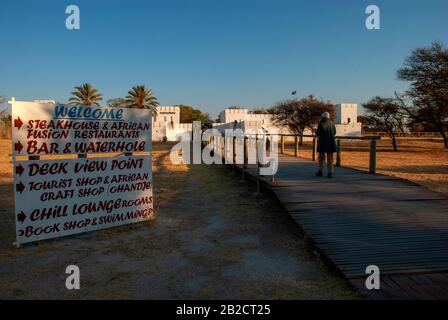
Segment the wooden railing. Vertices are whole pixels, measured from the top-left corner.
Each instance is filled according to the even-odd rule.
[[[235,169],[237,156],[236,148],[237,138],[241,143],[244,138],[243,145],[243,162],[242,171],[243,179],[245,178],[245,174],[248,164],[248,152],[249,148],[248,144],[251,139],[255,144],[255,151],[258,176],[260,173],[260,168],[261,166],[258,157],[258,143],[259,139],[267,139],[271,134],[255,134],[247,135],[247,134],[240,137],[233,137],[232,150],[227,150],[225,143],[224,136],[220,136],[221,155],[224,160],[231,155],[232,159],[231,162]],[[340,136],[342,137],[337,136],[336,139],[337,146],[336,159],[336,166],[342,166],[342,159],[341,155],[342,151],[342,140],[355,140],[368,141],[370,142],[369,155],[369,168],[368,172],[372,174],[376,174],[376,161],[377,141],[382,138],[378,136],[356,137]],[[285,154],[285,141],[287,137],[294,137],[294,156],[299,158],[299,142],[300,138],[312,138],[312,161],[316,161],[317,145],[318,137],[314,135],[278,134],[279,140],[279,154]],[[212,145],[214,142],[214,137],[212,136],[209,141]],[[259,188],[259,184],[257,181],[257,191]],[[274,180],[275,176],[272,176],[272,180]]]
[[[367,136],[361,137],[341,136],[337,136],[336,139],[337,148],[336,157],[336,166],[342,166],[342,159],[341,155],[342,151],[342,147],[341,140],[355,140],[370,141],[369,158],[369,173],[376,174],[376,161],[377,141],[382,139],[380,136]],[[314,135],[305,135],[283,134],[279,134],[280,140],[280,154],[284,154],[285,147],[284,146],[286,137],[294,137],[294,156],[297,157],[299,156],[299,138],[312,138],[312,161],[316,161],[317,147],[317,142],[318,138]]]
[[[401,138],[438,138],[442,135],[438,132],[398,132],[397,134],[396,132],[396,137]],[[387,137],[389,136],[387,132],[365,132],[364,131],[363,136],[374,136]],[[445,133],[448,135],[448,132]]]

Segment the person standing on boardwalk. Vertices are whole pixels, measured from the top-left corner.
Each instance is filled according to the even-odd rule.
[[[318,170],[316,176],[322,177],[323,173],[325,158],[327,163],[328,178],[333,178],[333,153],[337,151],[337,148],[335,138],[336,132],[336,128],[333,122],[329,119],[330,115],[327,111],[322,114],[322,118],[318,125],[316,135],[318,138],[318,144],[317,148],[318,156]]]

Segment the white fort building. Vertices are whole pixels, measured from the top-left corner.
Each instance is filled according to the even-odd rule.
[[[292,134],[288,128],[273,124],[273,114],[259,114],[250,112],[248,109],[241,108],[241,109],[228,108],[220,113],[219,117],[220,123],[214,123],[213,127],[217,129],[224,134],[226,129],[240,128],[244,131],[248,130],[252,130],[258,133],[260,129],[269,132],[275,130],[279,133],[286,134]],[[152,141],[163,141],[164,137],[169,141],[176,141],[176,135],[179,134],[192,131],[192,123],[180,123],[180,106],[161,106],[157,108],[157,116],[153,117]],[[337,136],[361,136],[361,123],[357,122],[358,111],[358,105],[353,103],[343,103],[335,105],[335,116],[333,120],[335,123]],[[309,130],[304,134],[312,134]]]
[[[152,141],[163,141],[165,137],[169,141],[176,141],[176,136],[185,132],[192,132],[192,123],[180,123],[180,106],[157,106],[157,115],[154,115],[152,119]]]
[[[291,134],[290,130],[284,126],[280,126],[273,124],[273,114],[258,114],[250,112],[248,109],[240,108],[242,109],[227,108],[219,114],[220,123],[214,123],[213,127],[217,129],[224,134],[226,129],[231,129],[238,128],[244,131],[249,130],[253,132],[258,132],[262,130],[266,132],[276,131],[282,134]],[[162,141],[165,139],[168,141],[176,141],[178,135],[187,132],[191,134],[192,130],[192,123],[180,123],[180,106],[159,106],[157,109],[157,114],[152,117],[152,141]],[[357,104],[344,103],[335,105],[335,117],[334,121],[336,126],[337,136],[361,136],[361,123],[357,122]],[[33,103],[49,103],[56,104],[55,100],[34,100]],[[306,130],[305,134],[312,134]]]
[[[240,108],[227,108],[219,114],[220,123],[215,123],[212,125],[223,133],[224,133],[225,129],[231,129],[238,128],[244,131],[251,130],[258,133],[260,129],[266,132],[277,131],[277,133],[286,134],[291,134],[290,130],[286,127],[277,125],[273,123],[273,114],[265,114],[251,113],[248,109]],[[358,111],[357,110],[359,105],[351,103],[344,103],[335,105],[335,117],[333,120],[335,123],[337,136],[361,136],[361,123],[357,122]],[[311,134],[311,131],[307,131],[303,134]]]

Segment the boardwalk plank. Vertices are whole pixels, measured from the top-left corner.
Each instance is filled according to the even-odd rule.
[[[448,197],[426,189],[406,180],[380,175],[372,175],[359,171],[346,168],[336,168],[335,179],[315,178],[316,163],[307,160],[281,155],[279,159],[279,170],[273,182],[271,177],[258,177],[256,166],[250,165],[246,172],[254,178],[259,179],[274,193],[296,223],[300,226],[316,247],[363,294],[374,299],[448,299]],[[382,276],[382,287],[380,291],[365,289],[365,267],[371,264],[379,266]]]

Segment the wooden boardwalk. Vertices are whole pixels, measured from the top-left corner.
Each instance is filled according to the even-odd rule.
[[[346,168],[335,168],[335,178],[331,179],[315,177],[316,163],[304,159],[279,155],[279,168],[274,181],[269,177],[261,177],[261,183],[274,193],[287,211],[322,255],[332,264],[363,294],[370,298],[387,299],[448,299],[448,198],[410,182],[396,178],[380,175],[371,175],[367,173]],[[366,290],[365,285],[366,276],[365,272],[367,265],[377,265],[381,273],[381,290]],[[252,165],[245,172],[253,179],[258,179],[256,166]]]

